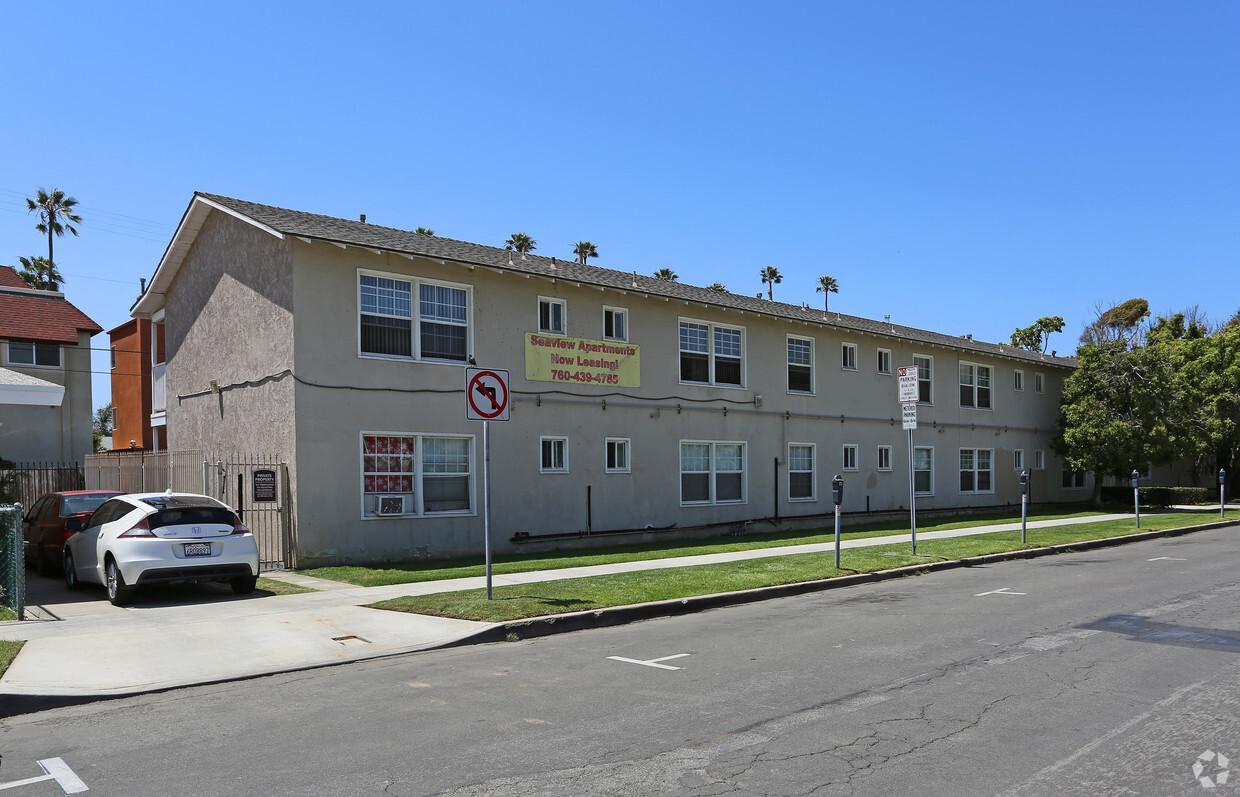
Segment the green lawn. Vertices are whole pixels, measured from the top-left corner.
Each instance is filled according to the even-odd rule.
[[[299,594],[319,591],[312,588],[297,585],[274,579],[260,577],[257,582],[256,588],[261,591],[275,595],[286,595]]]
[[[0,621],[7,621],[16,620],[17,616],[14,610],[7,606],[0,605]]]
[[[698,540],[669,540],[664,542],[500,556],[493,558],[493,574],[507,574],[718,553],[736,552],[780,546],[834,542],[834,528],[805,531],[788,531],[765,533],[748,533],[742,537],[723,536]],[[478,556],[469,559],[399,562],[373,566],[335,566],[298,571],[311,576],[363,586],[381,586],[485,575],[485,567]],[[976,514],[919,522],[918,531],[923,532],[1016,522],[1021,521],[1018,507],[1014,512]],[[893,521],[845,526],[842,530],[843,539],[852,539],[908,533],[907,522]],[[1126,510],[1122,509],[1032,512],[1029,516],[1030,521],[1080,517]]]
[[[24,641],[16,641],[0,640],[0,676],[2,676],[25,643]]]
[[[1003,552],[1126,535],[1136,532],[1131,519],[1031,530],[1028,544],[1022,547],[1019,530],[940,540],[920,539],[916,557],[907,543],[841,551],[841,571],[834,568],[834,552],[782,556],[730,563],[648,571],[578,579],[565,579],[518,586],[500,586],[493,590],[494,600],[488,601],[483,589],[400,598],[371,605],[376,608],[481,621],[495,622],[771,586]],[[1217,512],[1142,515],[1142,531],[1181,527],[1218,521]],[[974,521],[958,525],[979,525]]]

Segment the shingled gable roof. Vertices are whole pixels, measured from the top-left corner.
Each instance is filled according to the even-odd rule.
[[[1074,369],[1075,358],[1055,357],[1027,350],[831,312],[725,292],[605,268],[534,255],[523,257],[509,250],[415,232],[254,203],[218,195],[197,192],[147,291],[156,294],[166,288],[211,208],[239,217],[279,237],[290,236],[376,250],[424,257],[578,283],[752,314],[934,346]],[[134,315],[147,314],[159,308],[159,301],[142,296],[134,306]]]
[[[11,266],[1,266],[0,271],[0,338],[15,340],[77,345],[79,331],[86,331],[93,335],[103,331],[101,327],[65,299],[62,293],[30,289]]]

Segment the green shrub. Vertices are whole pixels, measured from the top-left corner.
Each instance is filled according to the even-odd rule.
[[[1175,505],[1198,505],[1211,503],[1216,498],[1213,489],[1202,487],[1174,487],[1144,486],[1138,488],[1139,503],[1144,506],[1165,507]],[[1102,491],[1102,499],[1104,503],[1128,504],[1132,502],[1132,488],[1125,486],[1103,486]]]

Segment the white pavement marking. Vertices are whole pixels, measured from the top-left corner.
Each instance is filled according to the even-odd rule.
[[[49,780],[54,780],[61,789],[64,794],[74,794],[84,792],[89,790],[85,784],[70,768],[63,759],[58,757],[37,761],[47,774],[22,780],[5,783],[0,783],[0,791],[21,786]]]
[[[1164,556],[1160,557],[1157,557],[1147,560],[1152,562],[1165,560],[1172,561],[1185,561],[1187,559]]]
[[[1028,594],[1026,593],[1013,592],[1010,588],[1000,588],[992,591],[976,594],[975,597],[981,597],[996,594],[1015,595],[1022,596]]]
[[[665,661],[688,656],[688,653],[682,653],[649,660],[638,660],[616,656],[609,656],[608,659],[668,670],[679,670],[683,668],[658,663]]]

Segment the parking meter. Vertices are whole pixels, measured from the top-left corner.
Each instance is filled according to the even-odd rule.
[[[1131,486],[1135,489],[1139,487],[1140,474],[1138,470],[1134,469],[1131,475]]]
[[[1023,496],[1027,497],[1029,493],[1030,477],[1029,472],[1026,470],[1021,472],[1020,477],[1020,491]]]
[[[841,475],[837,474],[832,480],[832,497],[834,504],[835,530],[835,566],[837,570],[840,568],[840,506],[842,502],[844,482]]]

